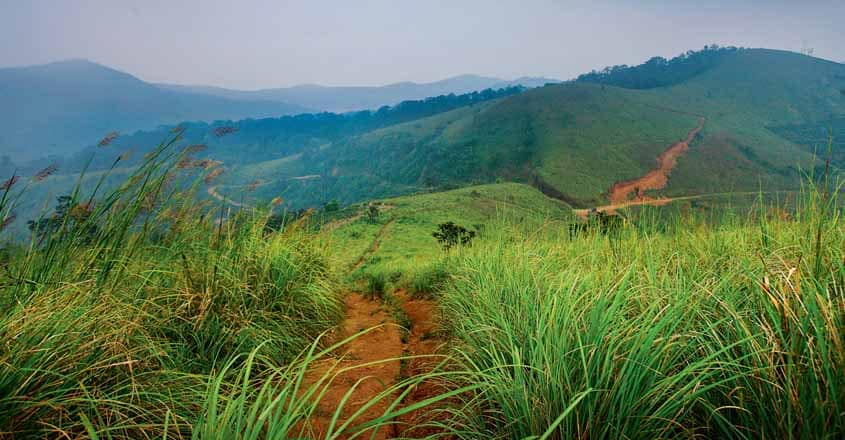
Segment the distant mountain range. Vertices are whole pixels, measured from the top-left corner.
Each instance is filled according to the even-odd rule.
[[[559,80],[540,77],[523,77],[510,81],[496,78],[473,75],[461,75],[430,83],[401,82],[383,86],[325,86],[310,84],[284,88],[264,89],[252,91],[246,91],[204,86],[190,86],[163,84],[157,84],[160,88],[180,92],[201,94],[241,100],[262,100],[289,103],[320,111],[343,112],[378,108],[387,105],[392,105],[405,101],[450,94],[461,94],[488,89],[500,89],[518,85],[530,88],[539,87],[549,83],[559,83]]]
[[[36,66],[0,69],[0,143],[0,155],[10,155],[15,162],[52,154],[65,154],[95,143],[110,131],[129,132],[141,129],[150,129],[162,124],[174,124],[188,120],[207,120],[278,116],[306,111],[303,107],[285,103],[265,100],[250,101],[166,90],[143,81],[131,75],[85,60],[71,60]]]
[[[327,87],[312,85],[253,91],[241,91],[210,87],[178,86],[147,83],[133,76],[87,60],[69,60],[44,65],[0,69],[0,154],[17,163],[50,155],[70,154],[95,143],[108,133],[114,131],[125,133],[188,121],[236,120],[250,118],[262,118],[322,111],[342,111],[375,108],[408,100],[453,93],[457,94],[489,88],[499,88],[514,84],[520,84],[530,87],[553,81],[540,78],[527,78],[511,81],[467,75],[427,84],[399,83],[382,87]]]

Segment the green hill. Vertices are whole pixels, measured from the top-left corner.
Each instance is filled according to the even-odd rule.
[[[700,116],[707,119],[704,128],[695,138],[688,153],[681,156],[662,195],[681,195],[714,192],[796,188],[801,172],[817,167],[809,142],[785,134],[786,126],[827,123],[845,115],[845,65],[788,52],[758,49],[725,51],[718,59],[682,81],[667,86],[635,89],[580,81],[546,87],[337,140],[306,160],[298,159],[297,173],[321,176],[308,182],[281,180],[263,190],[309,205],[334,198],[347,202],[433,188],[445,188],[492,181],[498,178],[531,183],[575,205],[590,206],[604,201],[613,182],[635,178],[655,167],[655,157],[695,127]]]
[[[373,201],[379,213],[371,219],[367,214],[369,204],[351,205],[339,215],[337,220],[323,226],[331,238],[331,243],[342,266],[348,267],[353,266],[364,271],[379,270],[399,271],[411,268],[422,261],[426,261],[441,254],[440,246],[432,236],[438,225],[450,221],[483,235],[503,221],[509,220],[521,223],[554,219],[566,222],[571,220],[572,216],[569,206],[557,200],[548,197],[528,185],[513,183],[503,183],[468,187],[444,192],[412,195]]]
[[[216,195],[247,205],[281,196],[290,209],[322,205],[333,199],[345,204],[412,193],[436,191],[503,180],[532,184],[546,193],[580,208],[605,203],[613,183],[643,176],[656,166],[657,155],[684,137],[705,117],[705,124],[670,173],[667,186],[648,195],[673,196],[742,191],[795,189],[801,173],[822,165],[812,154],[826,136],[820,134],[827,126],[838,128],[845,113],[845,65],[788,52],[762,49],[707,49],[670,60],[653,60],[641,66],[612,68],[571,82],[523,91],[509,90],[443,97],[405,103],[375,112],[306,115],[264,120],[222,121],[212,124],[184,124],[184,144],[203,143],[209,148],[200,155],[222,161],[226,171],[215,185]],[[126,149],[142,147],[133,160],[143,160],[143,148],[166,136],[167,128],[118,138],[109,149],[99,151],[91,169],[103,169]],[[64,172],[81,168],[94,148],[59,166]],[[845,168],[845,155],[839,142],[834,150],[834,167]],[[214,135],[214,129],[230,125],[239,131],[221,138]]]

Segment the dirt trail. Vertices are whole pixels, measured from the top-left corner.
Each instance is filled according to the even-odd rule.
[[[677,162],[677,158],[689,148],[689,144],[703,128],[706,120],[700,116],[697,126],[689,132],[686,139],[672,145],[658,156],[657,160],[658,166],[639,178],[615,183],[611,186],[609,196],[610,206],[621,207],[627,203],[635,202],[651,202],[645,194],[645,191],[663,189],[667,184],[669,175]],[[633,192],[633,199],[630,197]]]
[[[594,209],[599,212],[612,213],[619,209],[635,206],[662,206],[670,203],[674,201],[684,200],[698,198],[704,196],[686,196],[682,197],[673,197],[647,198],[619,203],[595,207]],[[573,213],[581,219],[588,219],[591,209],[574,209]]]
[[[354,271],[363,265],[367,258],[377,252],[379,248],[381,239],[389,227],[394,223],[396,219],[392,218],[381,227],[377,232],[370,246],[356,260],[350,267],[350,271]]]
[[[340,219],[334,220],[324,224],[320,229],[321,232],[330,232],[335,230],[346,225],[353,223],[361,218],[365,215],[365,211],[362,209],[352,216]],[[378,205],[379,213],[383,213],[395,207],[394,205],[382,204]]]
[[[381,326],[358,337],[343,347],[339,359],[331,359],[323,362],[308,373],[306,382],[314,382],[329,371],[356,366],[358,367],[345,372],[334,379],[318,406],[317,416],[311,421],[317,438],[324,438],[335,410],[339,407],[349,389],[353,387],[360,379],[364,379],[357,387],[342,410],[340,424],[346,421],[366,402],[396,382],[400,374],[401,366],[399,359],[405,349],[401,339],[401,328],[392,324],[393,320],[379,302],[365,298],[359,294],[350,294],[346,300],[346,317],[341,326],[336,339],[340,340],[376,326]],[[388,407],[391,399],[384,399],[378,404],[370,407],[357,422],[361,423],[379,417]],[[376,433],[376,439],[392,439],[393,431],[385,428]],[[357,366],[383,360],[390,360],[372,365]],[[368,433],[363,438],[370,438]]]
[[[726,192],[702,194],[673,197],[649,198],[641,200],[634,200],[622,203],[605,205],[592,208],[600,212],[613,213],[616,209],[620,209],[635,206],[662,206],[674,202],[728,196],[766,195],[777,193],[789,193],[792,191],[769,191],[765,192],[753,191],[740,191],[738,192]],[[576,209],[572,212],[582,219],[588,218],[590,209]]]
[[[402,373],[406,377],[418,376],[434,370],[443,359],[439,356],[430,356],[437,353],[444,342],[437,334],[439,327],[437,316],[436,304],[433,300],[411,298],[405,291],[400,291],[395,294],[401,301],[403,310],[411,323],[411,327],[404,353],[410,357]],[[411,438],[422,438],[441,432],[435,428],[420,426],[429,421],[430,414],[427,408],[407,414],[400,419],[403,426],[410,427],[407,431],[402,432],[403,436]],[[447,391],[442,385],[432,380],[422,382],[413,389],[403,403],[407,405],[414,402],[420,402]]]
[[[435,361],[428,359],[412,359],[403,367],[400,357],[405,355],[414,356],[434,354],[439,341],[430,337],[436,326],[434,316],[435,304],[430,300],[413,299],[402,292],[397,292],[396,297],[400,300],[402,309],[410,321],[411,328],[405,343],[401,337],[406,330],[398,326],[383,303],[365,297],[360,294],[350,294],[346,300],[346,317],[335,337],[340,340],[369,329],[370,331],[361,335],[341,348],[337,358],[321,362],[307,374],[306,381],[313,382],[330,370],[354,367],[335,378],[319,403],[317,416],[310,421],[318,439],[324,437],[334,413],[350,390],[357,382],[361,381],[342,410],[338,425],[343,423],[368,401],[399,381],[402,376],[416,375],[428,371],[435,365]],[[369,408],[354,421],[354,426],[380,417],[395,398],[390,396]],[[434,383],[422,383],[414,389],[401,405],[407,405],[437,394]],[[399,424],[381,428],[375,435],[374,439],[389,439],[398,436],[401,430]],[[420,420],[422,413],[410,413],[397,422],[415,424]],[[369,438],[373,431],[368,431],[361,438]]]

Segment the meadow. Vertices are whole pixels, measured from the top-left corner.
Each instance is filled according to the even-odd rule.
[[[392,218],[398,223],[416,207],[418,231],[394,229],[380,237],[380,245],[359,269],[360,288],[367,290],[375,277],[388,285],[381,290],[427,295],[437,300],[453,376],[448,383],[453,387],[473,385],[476,390],[450,402],[449,408],[438,407],[432,423],[446,438],[837,438],[843,434],[845,379],[840,372],[845,364],[845,237],[837,184],[818,177],[793,194],[744,194],[705,201],[689,200],[655,208],[641,207],[627,212],[625,226],[604,233],[593,227],[573,236],[568,226],[571,217],[526,211],[499,202],[497,213],[481,220],[483,233],[469,246],[444,252],[430,236],[436,222],[448,218],[470,225],[479,205],[459,201],[474,189],[396,199]],[[351,223],[333,233],[345,235],[341,248],[350,249],[350,235],[367,243],[369,226]],[[519,188],[491,185],[475,191],[484,198],[494,197],[492,192]],[[442,213],[429,208],[433,200],[449,209]],[[527,192],[514,200],[530,200]],[[451,209],[451,198],[461,209]]]
[[[287,218],[278,228],[267,228],[272,217],[285,214],[271,203],[240,210],[199,199],[205,175],[180,174],[177,165],[186,153],[176,131],[115,189],[106,191],[71,189],[70,209],[33,235],[26,244],[6,242],[0,262],[0,438],[315,438],[310,419],[328,416],[331,427],[318,438],[370,438],[374,427],[399,424],[398,433],[417,436],[400,423],[409,412],[431,409],[423,421],[431,438],[838,438],[845,434],[845,340],[845,240],[838,184],[825,175],[810,177],[786,209],[763,197],[749,209],[721,215],[691,209],[630,211],[618,229],[586,228],[573,235],[570,207],[523,184],[503,183],[375,201],[342,209]],[[339,402],[363,408],[355,418],[319,414],[317,403],[339,371],[329,369],[313,378],[313,366],[338,353],[350,341],[330,337],[344,317],[344,295],[370,287],[376,279],[385,293],[404,292],[435,301],[439,314],[440,366],[415,377],[404,377],[366,402]],[[39,181],[27,177],[6,185],[0,203],[0,218],[9,223],[15,207]],[[469,243],[446,250],[431,236],[439,224],[450,221],[477,232]],[[410,403],[406,398],[423,379],[441,383],[441,393]],[[390,402],[379,417],[364,417],[364,410],[377,401]]]

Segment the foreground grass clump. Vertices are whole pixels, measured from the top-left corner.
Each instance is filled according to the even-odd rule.
[[[209,422],[220,432],[265,432],[267,419],[244,417],[222,426],[217,414],[207,412],[229,396],[238,383],[247,383],[235,376],[248,353],[261,358],[260,366],[281,382],[296,383],[302,372],[290,366],[311,360],[299,355],[338,320],[342,311],[327,257],[314,237],[294,222],[278,233],[265,234],[266,215],[256,213],[229,215],[193,200],[191,185],[178,183],[174,166],[185,153],[174,152],[178,135],[151,155],[122,186],[107,194],[84,195],[77,186],[68,205],[85,215],[69,215],[25,245],[9,243],[3,252],[0,285],[0,437],[74,437],[129,438],[190,436],[195,426],[207,434]],[[285,427],[293,432],[293,422],[305,418],[312,406],[294,399],[295,392],[274,407],[286,415]],[[0,213],[11,213],[23,187],[10,185],[4,190]]]
[[[838,204],[825,193],[809,195],[791,220],[763,217],[725,221],[717,225],[692,218],[659,227],[629,226],[611,236],[593,234],[571,239],[557,228],[541,232],[503,225],[500,233],[463,252],[451,285],[439,297],[451,333],[459,340],[459,367],[481,390],[453,411],[450,428],[459,438],[692,438],[838,438],[845,434],[845,268],[845,237]]]

